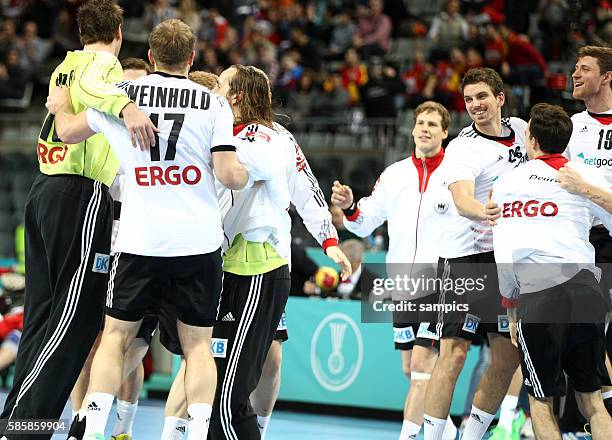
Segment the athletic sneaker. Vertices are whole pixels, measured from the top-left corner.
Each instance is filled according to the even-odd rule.
[[[131,440],[131,438],[130,434],[123,433],[115,436],[111,436],[111,440]]]
[[[516,412],[512,424],[512,432],[508,431],[504,426],[498,424],[495,428],[491,430],[491,435],[488,440],[521,440],[521,430],[525,424],[526,418],[525,414],[523,410],[519,408]]]
[[[527,417],[523,409],[519,408],[516,413],[514,418],[512,427],[513,433],[517,439],[521,439],[521,432],[527,420]]]
[[[521,437],[522,439],[531,440],[535,440],[535,434],[533,430],[532,422],[531,417],[527,417],[523,426],[521,430],[520,431]]]
[[[85,432],[86,425],[86,421],[85,417],[81,420],[79,420],[79,416],[75,415],[70,427],[68,435],[68,440],[82,440]]]

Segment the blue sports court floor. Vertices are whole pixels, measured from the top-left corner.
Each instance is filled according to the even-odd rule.
[[[282,411],[275,411],[271,420],[267,435],[265,440],[333,440],[349,438],[353,440],[396,440],[401,429],[401,422],[378,421],[340,417],[305,414]],[[163,402],[159,400],[144,400],[139,403],[133,435],[134,440],[150,440],[159,439],[163,425]],[[115,414],[113,409],[107,428],[107,438],[109,438]],[[62,418],[70,419],[70,410],[69,405],[64,411]],[[6,397],[6,392],[0,392],[0,404],[3,404]],[[67,439],[65,434],[63,435],[54,435],[53,440]]]

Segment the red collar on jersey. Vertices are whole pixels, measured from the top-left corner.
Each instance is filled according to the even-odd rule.
[[[441,163],[444,157],[444,150],[445,149],[441,148],[440,152],[434,156],[428,158],[422,159],[417,158],[414,151],[412,155],[412,160],[418,172],[419,184],[420,191],[421,193],[425,192],[430,176]],[[423,180],[425,172],[425,167],[427,170],[427,175],[424,182]]]
[[[236,136],[249,124],[235,124],[233,128],[233,135]]]
[[[536,159],[545,161],[544,162],[548,165],[557,170],[564,166],[568,161],[562,154],[551,154],[547,155],[543,155],[536,158]]]
[[[604,125],[607,125],[612,124],[612,115],[610,114],[597,114],[589,112],[588,111],[589,116],[590,116],[595,119],[600,123]]]

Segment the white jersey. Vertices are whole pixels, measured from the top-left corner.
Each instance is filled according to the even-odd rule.
[[[557,179],[558,169],[567,163],[591,183],[598,186],[606,185],[604,177],[599,173],[578,162],[569,162],[559,154],[538,157],[504,176],[494,183],[493,199],[501,207],[501,216],[493,228],[495,256],[498,267],[500,290],[504,298],[514,300],[521,294],[539,291],[561,284],[570,279],[582,269],[589,269],[598,277],[600,271],[596,268],[594,248],[589,241],[589,232],[595,217],[599,217],[609,229],[612,224],[612,216],[600,207],[581,196],[572,194],[561,188]],[[512,301],[505,301],[505,306],[512,306]]]
[[[594,114],[587,111],[583,111],[572,116],[573,130],[572,135],[568,144],[565,155],[572,161],[582,162],[586,165],[600,170],[607,180],[608,187],[612,186],[612,109],[606,114]]]
[[[494,137],[479,132],[473,124],[463,129],[456,138],[451,141],[447,147],[444,168],[445,178],[447,185],[464,180],[474,181],[475,187],[474,198],[485,205],[494,181],[509,171],[515,168],[527,160],[524,140],[527,123],[519,118],[512,117],[502,119],[502,137]],[[471,220],[462,216],[455,210],[446,226],[442,239],[444,245],[441,251],[441,258],[454,258],[493,251],[493,240],[491,227],[485,222]]]
[[[232,132],[233,115],[226,99],[213,94],[208,89],[182,77],[157,72],[148,76],[120,84],[139,107],[148,114],[160,131],[158,145],[145,152],[131,146],[128,132],[119,120],[91,109],[87,111],[88,123],[93,131],[104,133],[121,163],[125,177],[122,190],[123,203],[119,230],[115,247],[115,251],[147,256],[185,256],[213,252],[221,246],[223,236],[220,211],[214,185],[212,151],[234,150]]]
[[[234,142],[239,160],[249,171],[250,176],[255,181],[251,187],[238,191],[227,191],[219,197],[227,202],[229,193],[230,207],[222,222],[225,234],[224,249],[229,248],[237,235],[241,234],[248,241],[270,243],[281,257],[290,262],[291,222],[288,212],[290,202],[294,204],[308,230],[323,248],[338,244],[337,232],[332,222],[324,196],[320,189],[317,181],[293,136],[279,124],[274,123],[273,129],[260,124],[252,124],[236,127]]]
[[[397,162],[389,166],[380,176],[370,196],[361,199],[355,212],[344,220],[345,228],[359,236],[364,237],[369,235],[384,222],[388,221],[389,248],[386,258],[387,263],[437,263],[439,258],[441,238],[454,207],[450,193],[444,184],[440,170],[445,162],[443,149],[437,156],[427,159],[418,159],[414,156]]]

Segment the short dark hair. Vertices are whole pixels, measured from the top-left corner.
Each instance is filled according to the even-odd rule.
[[[533,106],[530,113],[530,119],[529,130],[531,138],[535,138],[538,141],[541,151],[548,154],[558,154],[564,152],[572,134],[573,125],[571,119],[562,107],[544,103],[540,103]]]
[[[89,0],[78,9],[77,16],[81,44],[86,45],[97,43],[111,44],[118,30],[123,21],[123,9],[117,5],[114,0]]]
[[[142,70],[147,72],[147,75],[152,73],[152,68],[147,62],[142,59],[138,58],[131,57],[121,60],[121,65],[123,70]]]
[[[495,97],[499,95],[499,94],[504,92],[504,88],[503,81],[499,74],[494,70],[490,68],[470,68],[465,74],[461,83],[461,89],[463,90],[465,86],[480,83],[484,83],[489,86]]]
[[[579,49],[578,58],[587,57],[587,56],[592,57],[596,59],[600,70],[600,74],[604,76],[607,71],[612,71],[612,48],[608,47],[598,46],[584,46]],[[612,88],[612,81],[609,86]]]
[[[597,59],[601,74],[605,74],[607,71],[612,71],[612,48],[608,47],[596,46],[585,46],[580,48],[578,54],[578,58],[587,57],[587,56],[592,57]]]

